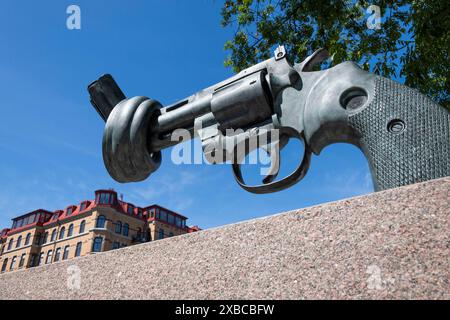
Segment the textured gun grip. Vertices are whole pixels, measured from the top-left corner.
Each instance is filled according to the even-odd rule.
[[[433,179],[450,175],[450,112],[417,91],[383,77],[376,77],[374,98],[367,107],[349,117],[349,125],[360,134],[360,145],[369,162],[374,184],[376,190],[382,190]]]

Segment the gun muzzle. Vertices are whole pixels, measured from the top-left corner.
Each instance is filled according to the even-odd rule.
[[[110,74],[105,74],[95,81],[91,83],[88,87],[88,91],[90,95],[90,101],[93,106],[97,111],[102,119],[106,122],[110,113],[117,104],[126,98],[122,91],[117,84],[113,78]]]

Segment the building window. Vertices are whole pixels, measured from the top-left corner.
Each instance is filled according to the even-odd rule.
[[[161,210],[160,215],[160,219],[164,221],[167,221],[167,212],[163,210]]]
[[[1,271],[3,274],[6,270],[8,261],[8,258],[6,258],[3,262]]]
[[[42,244],[46,244],[48,240],[48,232],[45,232],[45,233],[42,239]]]
[[[40,212],[38,215],[38,222],[40,223],[44,223],[51,219],[52,214],[51,213],[45,214],[44,212]]]
[[[98,203],[101,204],[113,204],[114,196],[112,194],[106,193],[101,193],[98,199]]]
[[[76,246],[75,257],[77,257],[81,255],[82,243],[83,242],[78,242]]]
[[[28,223],[32,223],[36,222],[37,215],[34,213],[28,217]]]
[[[37,258],[36,254],[31,254],[30,258],[30,262],[29,266],[32,267],[34,267],[36,262],[36,256]]]
[[[63,239],[65,236],[65,227],[62,227],[60,230],[59,235],[59,239]]]
[[[85,225],[86,223],[84,219],[80,224],[79,231],[80,235],[82,233],[84,233],[85,229]]]
[[[41,234],[40,233],[36,233],[35,236],[35,245],[40,245],[41,238]]]
[[[30,243],[31,237],[31,233],[28,233],[25,240],[25,245],[28,245]]]
[[[56,239],[57,234],[57,230],[55,228],[52,232],[51,237],[51,242],[55,241]]]
[[[163,229],[159,229],[159,239],[164,239],[164,230]]]
[[[13,238],[11,238],[8,245],[8,250],[11,250],[12,248],[13,242]]]
[[[175,219],[176,225],[177,227],[181,227],[181,218],[177,217]]]
[[[23,221],[23,226],[25,226],[29,224],[30,222],[29,223],[30,216],[28,216],[24,218]]]
[[[126,222],[123,226],[123,234],[124,236],[128,236],[129,234],[129,226]]]
[[[141,228],[138,228],[137,231],[136,238],[140,240],[140,239],[142,236]]]
[[[142,218],[143,214],[143,212],[141,208],[139,208],[138,211],[138,217],[141,218]]]
[[[73,207],[68,207],[70,208],[67,208],[66,212],[66,216],[70,216],[73,212]]]
[[[99,216],[98,217],[96,223],[96,228],[105,228],[105,220],[106,222],[105,216],[101,215]]]
[[[116,249],[120,248],[120,243],[118,242],[113,242],[112,249]]]
[[[21,256],[19,264],[19,268],[22,268],[25,262],[25,259],[26,255],[24,252]]]
[[[93,252],[101,252],[102,250],[102,246],[103,238],[101,237],[96,237],[95,239],[94,237],[93,248]]]
[[[69,248],[70,246],[68,245],[64,247],[63,260],[64,260],[68,259],[69,253]]]
[[[45,264],[48,264],[52,262],[53,252],[52,250],[49,250],[47,253],[46,261]]]
[[[68,232],[67,236],[70,237],[73,235],[73,228],[74,228],[73,224],[70,224],[69,229],[68,227]]]
[[[168,223],[171,224],[175,224],[175,220],[174,222],[175,219],[173,215],[172,214],[168,214]]]
[[[17,258],[17,256],[14,256],[11,261],[10,267],[10,271],[14,270],[15,265]]]
[[[22,236],[19,236],[16,243],[16,248],[20,247],[21,246]]]
[[[81,211],[85,210],[87,206],[86,202],[82,202],[84,203],[81,203],[80,207],[80,211]]]
[[[56,262],[60,260],[61,248],[57,248],[55,252],[55,256],[54,261]]]
[[[115,225],[115,231],[117,234],[121,234],[122,232],[122,223],[119,221],[117,221]]]
[[[43,251],[42,253],[39,254],[39,256],[36,266],[40,266],[44,255]]]
[[[131,215],[132,213],[133,215],[134,207],[132,205],[128,205],[127,212],[127,213]]]

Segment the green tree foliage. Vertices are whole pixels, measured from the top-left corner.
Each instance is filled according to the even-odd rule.
[[[222,26],[235,28],[234,38],[225,43],[225,49],[231,52],[224,64],[238,71],[270,57],[273,49],[278,44],[284,44],[293,59],[298,62],[319,48],[326,48],[331,56],[328,66],[335,65],[343,61],[349,60],[357,62],[365,69],[383,76],[393,78],[419,90],[441,103],[449,107],[449,86],[450,64],[449,54],[450,42],[450,18],[448,2],[444,0],[385,1],[305,0],[226,0],[222,9]],[[366,10],[372,5],[377,5],[381,10],[381,29],[368,28],[367,22],[373,12]]]

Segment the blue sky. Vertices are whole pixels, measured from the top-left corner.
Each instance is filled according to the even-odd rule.
[[[0,227],[10,226],[10,219],[38,208],[54,210],[92,198],[94,190],[101,188],[113,188],[124,195],[124,200],[142,206],[155,203],[189,216],[189,223],[208,228],[368,193],[373,191],[367,163],[362,153],[355,146],[340,144],[327,147],[319,157],[313,156],[310,170],[305,179],[290,189],[270,195],[254,195],[241,190],[234,181],[230,167],[226,165],[173,165],[170,160],[170,150],[163,152],[163,161],[159,170],[144,182],[120,185],[110,178],[103,165],[101,154],[101,141],[104,123],[90,105],[86,85],[103,73],[111,73],[128,96],[145,95],[158,100],[163,104],[169,104],[232,75],[232,71],[222,66],[227,53],[223,49],[224,42],[232,37],[233,30],[220,28],[220,10],[222,1],[105,1],[36,1],[2,0],[0,6],[0,82],[2,123],[0,130]],[[82,29],[69,31],[66,27],[66,9],[72,3],[81,7]],[[299,152],[290,146],[283,155],[283,164],[294,165]]]

